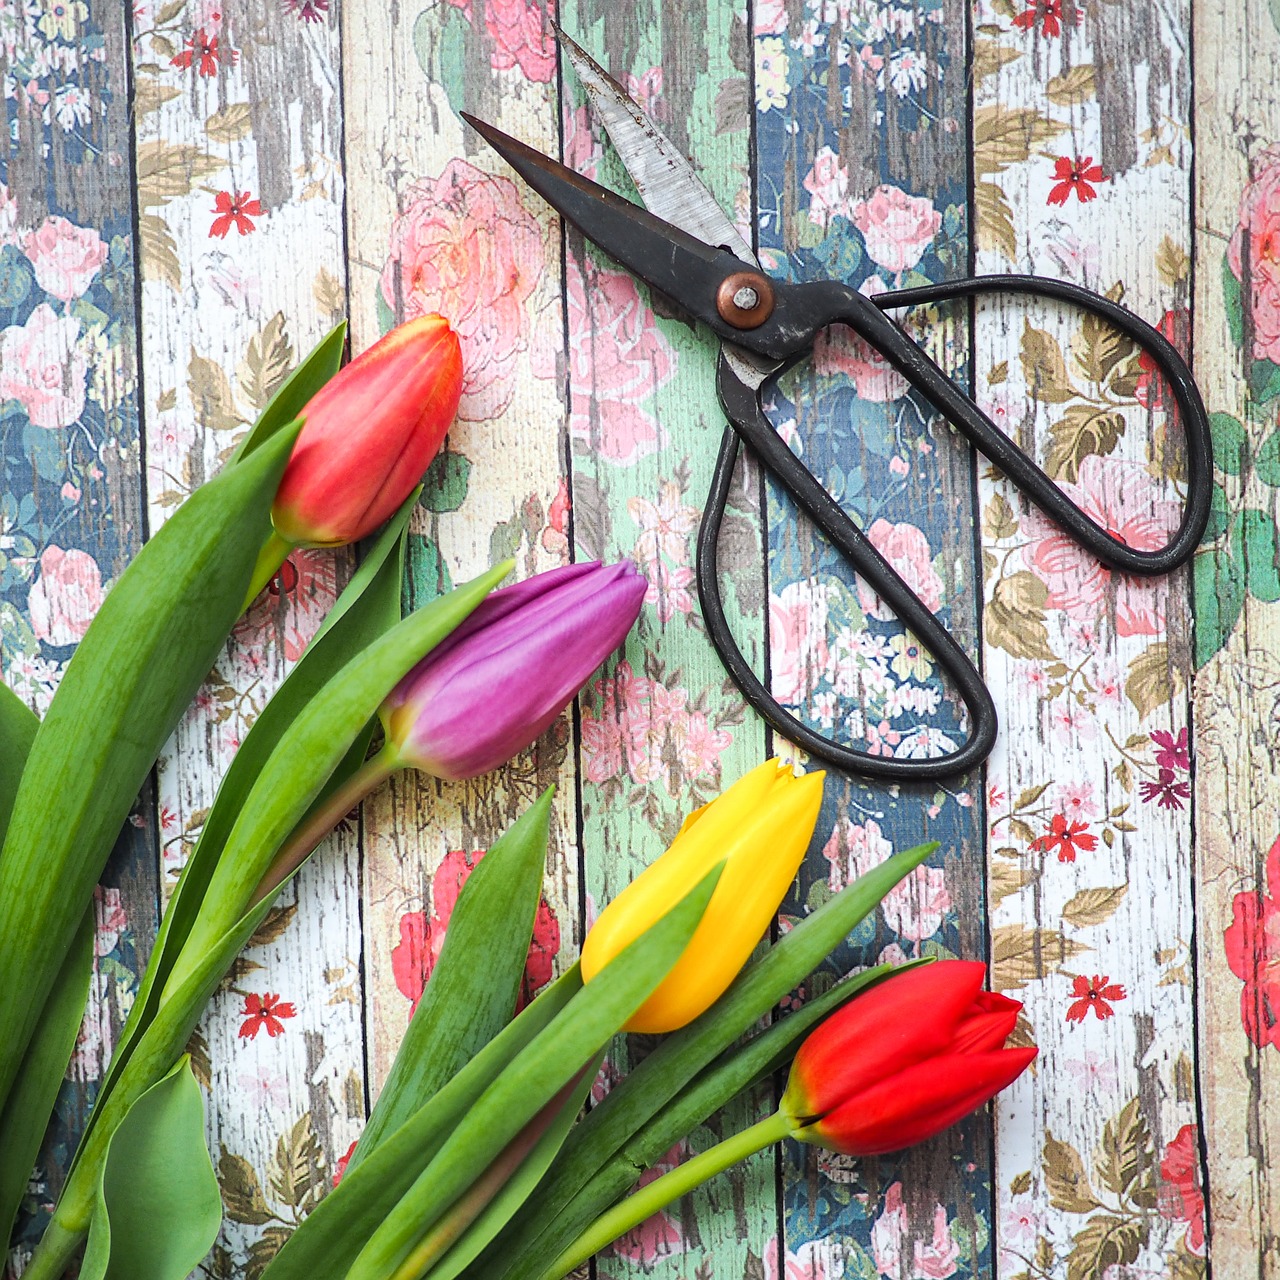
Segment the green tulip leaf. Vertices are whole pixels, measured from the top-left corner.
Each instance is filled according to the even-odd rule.
[[[6,1098],[42,1009],[71,945],[94,886],[149,770],[215,659],[240,612],[278,483],[295,435],[285,428],[242,463],[229,467],[198,489],[143,547],[117,580],[72,656],[32,745],[14,804],[0,862],[0,1070],[0,1099]],[[50,823],[50,806],[56,803],[58,820]]]
[[[577,963],[536,998],[403,1125],[383,1139],[356,1169],[349,1169],[337,1187],[317,1205],[268,1266],[261,1280],[312,1280],[323,1274],[344,1275],[366,1240],[376,1230],[440,1148],[448,1134],[513,1059],[559,1016],[583,987]]]
[[[523,1129],[635,1013],[680,958],[698,926],[723,869],[722,861],[676,904],[597,973],[549,1026],[521,1051],[458,1122],[426,1168],[369,1239],[346,1275],[346,1280],[385,1280],[420,1262],[419,1241]]]
[[[579,1080],[556,1110],[553,1118],[533,1149],[448,1250],[426,1274],[422,1280],[456,1280],[527,1200],[550,1167],[582,1109],[604,1059],[600,1053],[584,1069]]]
[[[443,947],[367,1124],[347,1166],[347,1176],[387,1134],[399,1128],[508,1023],[518,1000],[542,888],[554,788],[549,788],[488,851],[465,882],[448,921]]]
[[[1220,545],[1209,549],[1202,549],[1194,556],[1192,574],[1195,624],[1194,641],[1194,664],[1197,669],[1201,668],[1226,644],[1241,614],[1246,593],[1243,568],[1233,556],[1231,545]]]
[[[217,1237],[223,1208],[218,1183],[205,1144],[203,1102],[186,1057],[139,1098],[113,1135],[100,1183],[79,1280],[182,1280],[201,1262]]]
[[[540,1240],[545,1228],[599,1172],[603,1165],[708,1066],[813,972],[878,905],[883,896],[938,848],[935,841],[893,855],[828,900],[744,969],[722,997],[694,1022],[664,1038],[572,1131],[555,1164],[539,1188],[537,1204],[525,1207],[485,1254],[485,1279],[531,1274],[516,1267],[515,1259],[536,1255],[548,1258]]]
[[[304,359],[275,392],[253,427],[238,446],[235,456],[237,462],[244,459],[284,426],[300,417],[305,406],[315,393],[336,374],[341,365],[348,325],[343,321],[336,326]]]
[[[0,682],[0,845],[2,845],[21,776],[39,724],[38,718],[7,686]]]

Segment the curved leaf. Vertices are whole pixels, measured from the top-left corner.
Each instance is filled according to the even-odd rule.
[[[6,686],[0,681],[0,845],[2,845],[13,803],[29,751],[39,725],[38,717]]]
[[[202,1260],[218,1236],[222,1207],[217,1180],[205,1145],[203,1102],[186,1056],[171,1071],[138,1099],[111,1139],[80,1275],[81,1280],[183,1280]]]

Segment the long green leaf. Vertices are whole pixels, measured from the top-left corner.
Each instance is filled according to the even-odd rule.
[[[415,1246],[432,1224],[453,1204],[530,1121],[639,1008],[680,958],[700,921],[724,866],[720,863],[678,903],[601,970],[562,1014],[521,1052],[458,1123],[437,1154],[370,1239],[347,1274],[347,1280],[385,1280],[417,1275],[414,1265]]]
[[[444,945],[376,1104],[347,1167],[349,1173],[389,1133],[398,1128],[509,1022],[518,998],[541,893],[554,788],[549,788],[492,847],[467,879],[448,922]]]
[[[261,1280],[314,1280],[318,1275],[344,1277],[360,1249],[417,1178],[463,1115],[474,1105],[508,1064],[550,1024],[582,989],[580,968],[576,965],[550,985],[402,1126],[390,1134],[314,1209],[269,1265]]]
[[[225,470],[193,494],[139,553],[110,591],[70,661],[32,745],[14,804],[0,866],[0,1098],[7,1097],[43,1006],[70,947],[93,888],[147,773],[215,658],[238,615],[262,539],[262,530],[294,437],[284,429],[248,459]]]
[[[39,725],[38,717],[6,686],[0,681],[0,845],[2,845],[16,793],[29,751]]]
[[[427,653],[455,629],[511,570],[513,562],[507,561],[419,609],[358,653],[299,710],[262,766],[232,826],[183,949],[166,984],[179,984],[204,947],[229,929],[251,899],[278,851],[325,787],[332,774],[392,688]]]
[[[79,1280],[182,1280],[200,1263],[217,1237],[223,1211],[219,1187],[205,1143],[203,1102],[186,1057],[140,1097],[113,1135],[101,1182]]]
[[[905,966],[879,965],[844,980],[790,1015],[777,1021],[743,1045],[722,1055],[624,1144],[544,1229],[533,1249],[518,1260],[507,1258],[516,1275],[541,1276],[549,1258],[556,1258],[582,1234],[598,1216],[620,1199],[672,1146],[752,1084],[769,1076],[793,1057],[801,1040],[820,1020],[864,990],[893,974],[923,962],[917,961]],[[474,1273],[475,1280],[490,1273],[479,1267]]]
[[[556,1115],[533,1149],[499,1191],[452,1246],[426,1274],[423,1280],[454,1280],[465,1271],[528,1198],[550,1166],[580,1113],[604,1059],[602,1052],[584,1069],[580,1080],[557,1110]]]
[[[64,1078],[67,1065],[74,1051],[89,994],[93,970],[94,908],[90,906],[43,1010],[7,1102],[0,1116],[0,1243],[8,1241]]]
[[[99,1091],[97,1106],[90,1118],[91,1126],[128,1058],[135,1039],[154,1017],[164,985],[200,911],[215,867],[224,850],[228,834],[265,762],[297,715],[353,657],[399,621],[405,537],[416,493],[383,532],[284,682],[267,702],[244,738],[224,776],[200,834],[166,910],[136,998]],[[335,781],[345,780],[363,759],[370,735],[358,735],[355,748],[335,772]]]
[[[493,1246],[494,1265],[486,1280],[519,1274],[514,1261],[535,1251],[542,1231],[601,1169],[607,1160],[714,1060],[817,968],[863,918],[873,911],[885,894],[939,846],[935,841],[891,856],[822,905],[744,969],[727,991],[703,1016],[666,1038],[575,1127],[554,1166],[537,1191],[537,1206],[527,1205]]]

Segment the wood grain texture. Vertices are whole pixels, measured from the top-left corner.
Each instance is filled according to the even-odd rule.
[[[0,175],[0,363],[5,371],[0,418],[0,663],[7,684],[41,714],[107,583],[122,571],[144,537],[139,434],[135,288],[126,38],[121,7],[99,0],[79,7],[72,23],[52,24],[35,11],[6,16],[0,31],[0,71],[12,87],[3,98],[7,146]],[[38,1238],[132,997],[157,924],[157,874],[152,795],[147,788],[109,864],[95,900],[97,926],[90,1006],[14,1239],[26,1245]]]
[[[145,7],[135,26],[136,123],[148,497],[155,524],[219,465],[287,373],[345,312],[337,15],[316,7],[224,5],[198,2]],[[230,1210],[210,1263],[214,1275],[256,1274],[324,1190],[363,1118],[358,849],[349,831],[329,841],[291,887],[212,1003],[194,1042],[196,1067],[208,1076],[210,1145]],[[157,769],[165,888],[170,889],[240,738],[321,621],[349,568],[346,554],[297,552],[246,615]],[[304,103],[282,87],[307,85]]]
[[[411,539],[409,603],[418,604],[510,555],[521,578],[568,561],[559,238],[550,212],[502,171],[503,166],[464,125],[457,112],[468,109],[537,147],[554,152],[558,140],[554,45],[541,8],[475,3],[468,5],[412,3],[390,8],[370,1],[346,5],[344,13],[349,238],[352,258],[351,309],[355,346],[364,347],[393,322],[438,310],[460,334],[466,371],[458,422],[429,479]],[[572,722],[566,713],[534,748],[504,770],[472,783],[446,785],[408,774],[397,778],[365,812],[364,916],[368,982],[366,1008],[371,1094],[376,1095],[399,1043],[439,938],[459,869],[491,844],[547,785],[557,783],[545,898],[529,972],[537,984],[547,979],[565,955],[575,956],[580,932]]]
[[[1036,1071],[1019,1080],[996,1106],[998,1275],[1086,1277],[1119,1265],[1139,1274],[1191,1276],[1203,1269],[1203,1213],[1177,1198],[1175,1168],[1199,1178],[1192,967],[1191,821],[1186,740],[1190,662],[1189,596],[1186,575],[1146,585],[1112,575],[1062,540],[1003,479],[987,470],[980,481],[985,582],[985,671],[1001,710],[1002,734],[987,770],[993,985],[1025,1002],[1023,1032],[1041,1047]],[[1054,23],[1040,10],[992,2],[978,6],[975,120],[979,269],[1064,277],[1113,294],[1185,346],[1190,292],[1189,10],[1183,5],[1136,13],[1121,6],[1084,6]],[[982,405],[1088,511],[1136,545],[1160,546],[1177,523],[1182,457],[1155,384],[1130,349],[1075,313],[1004,300],[978,310],[975,369]]]
[[[1197,183],[1196,300],[1196,375],[1218,428],[1215,448],[1221,510],[1197,562],[1195,593],[1198,661],[1194,706],[1197,750],[1197,887],[1198,997],[1214,1273],[1247,1279],[1279,1275],[1276,1226],[1280,1203],[1276,1165],[1280,1152],[1272,936],[1280,884],[1273,846],[1280,826],[1276,783],[1275,713],[1280,665],[1280,616],[1269,581],[1275,571],[1277,474],[1270,467],[1276,407],[1269,377],[1280,357],[1269,339],[1272,273],[1259,236],[1277,216],[1274,145],[1280,137],[1280,108],[1271,81],[1257,72],[1280,51],[1274,6],[1203,3],[1195,6]]]

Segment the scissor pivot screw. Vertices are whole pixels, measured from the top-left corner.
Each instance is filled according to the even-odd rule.
[[[773,288],[767,277],[755,272],[735,272],[723,280],[717,291],[716,304],[718,314],[729,325],[742,330],[757,328],[771,315],[775,300]]]

